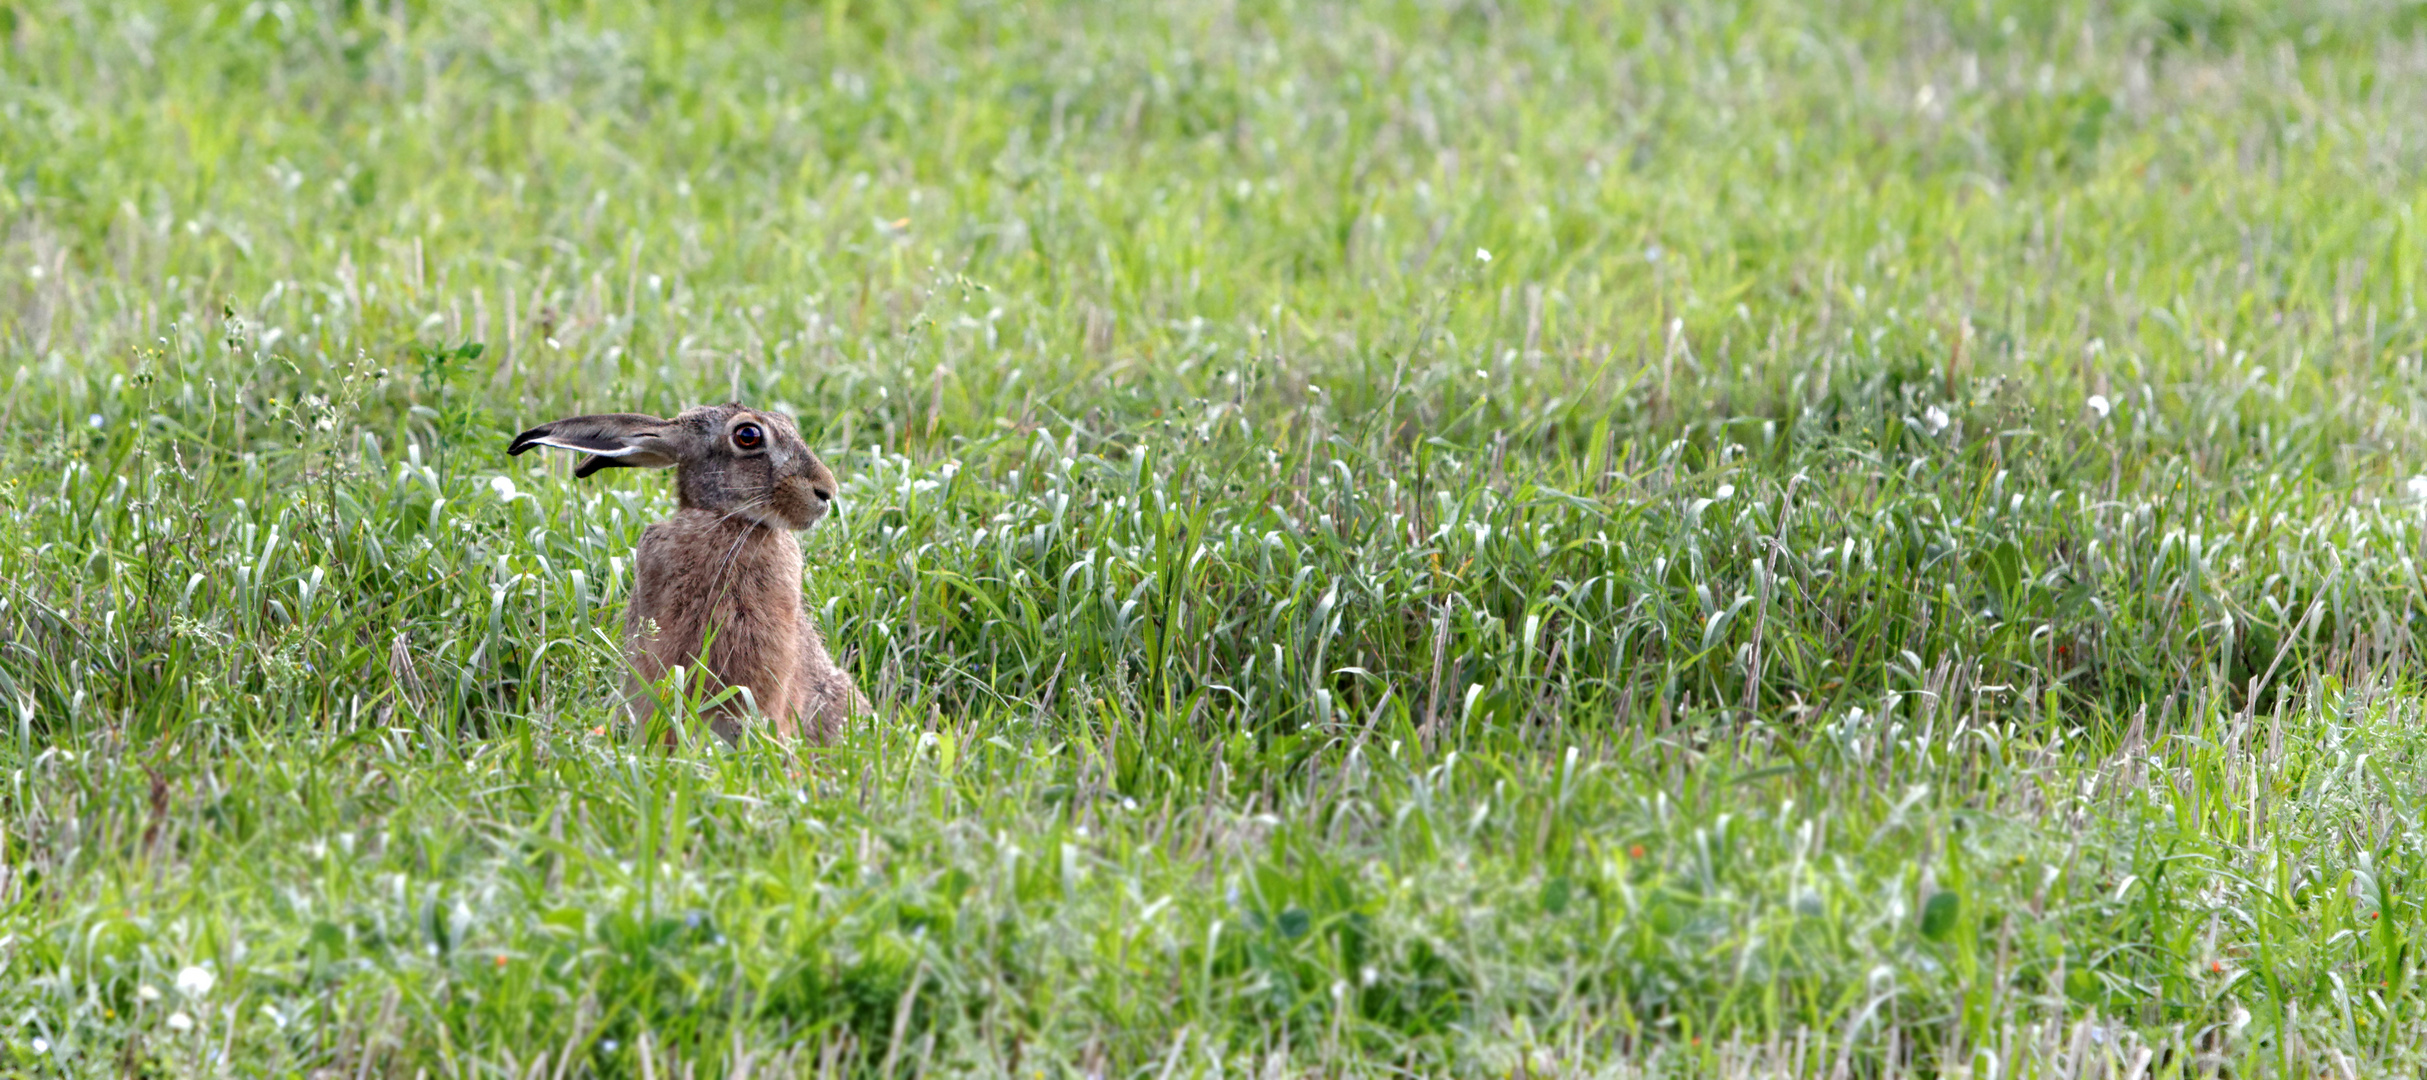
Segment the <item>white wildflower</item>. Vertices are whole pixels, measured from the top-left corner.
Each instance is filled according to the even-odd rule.
[[[196,966],[188,966],[177,973],[174,982],[176,988],[182,996],[197,999],[207,995],[215,984],[215,977],[209,970]]]
[[[2413,501],[2427,502],[2427,475],[2414,475],[2406,481],[2404,487],[2408,498]]]
[[[1951,422],[1949,415],[1943,408],[1933,405],[1925,409],[1922,419],[1927,434],[1934,437],[1941,433]]]
[[[2086,408],[2102,420],[2111,414],[2113,404],[2102,394],[2092,394],[2086,400]]]
[[[1478,262],[1487,263],[1491,261],[1492,257],[1491,253],[1486,249],[1479,247],[1476,251],[1476,258]]]
[[[180,1032],[190,1031],[195,1026],[192,1018],[182,1011],[172,1012],[167,1019],[167,1024],[172,1030]]]
[[[138,1000],[145,1002],[159,1001],[162,995],[159,989],[147,983],[139,985],[136,994]]]
[[[501,502],[511,502],[519,495],[515,483],[508,477],[500,475],[491,478],[490,485],[493,492]]]

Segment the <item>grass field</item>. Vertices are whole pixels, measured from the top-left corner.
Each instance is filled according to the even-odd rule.
[[[2427,6],[2353,0],[1567,5],[1530,0],[575,4],[47,3],[0,5],[0,1073],[44,1076],[700,1077],[815,1073],[1058,1076],[2408,1076],[2427,1068],[2427,757],[2427,317]],[[555,416],[738,399],[791,412],[844,479],[840,513],[807,535],[809,601],[881,713],[835,745],[654,748],[615,712],[617,619],[639,530],[673,505],[665,476],[503,455],[510,433]]]

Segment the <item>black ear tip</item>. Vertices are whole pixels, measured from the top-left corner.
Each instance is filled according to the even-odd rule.
[[[592,455],[584,458],[583,462],[575,469],[574,478],[585,478],[603,469],[618,466],[620,463],[614,459],[601,456]]]
[[[510,443],[507,451],[510,456],[517,456],[533,448],[541,438],[549,433],[548,425],[528,430],[516,436]]]

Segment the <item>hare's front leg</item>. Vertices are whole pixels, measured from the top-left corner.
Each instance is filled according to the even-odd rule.
[[[658,522],[646,528],[634,554],[633,588],[623,619],[626,672],[624,695],[626,709],[636,723],[644,725],[653,717],[656,694],[654,688],[676,665],[691,668],[695,677],[707,674],[697,670],[703,618],[698,605],[685,603],[683,555],[688,546],[673,522]]]

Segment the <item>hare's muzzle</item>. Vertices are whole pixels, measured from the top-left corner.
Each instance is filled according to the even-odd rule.
[[[836,493],[831,479],[794,476],[780,479],[770,500],[772,508],[795,530],[805,530],[824,517],[831,508]]]

